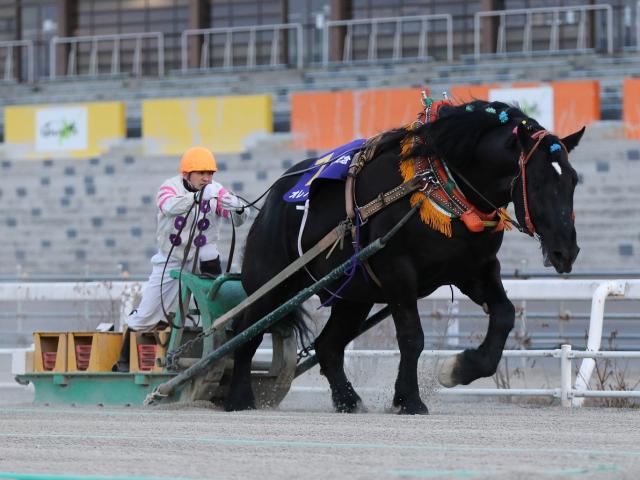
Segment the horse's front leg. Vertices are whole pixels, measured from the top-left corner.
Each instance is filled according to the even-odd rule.
[[[420,398],[417,374],[417,366],[420,355],[424,347],[424,336],[420,321],[416,298],[401,303],[391,302],[390,306],[396,329],[396,335],[401,356],[393,401],[393,405],[399,408],[399,414],[428,414],[428,409]]]
[[[514,306],[507,297],[500,278],[500,263],[496,260],[488,266],[480,277],[469,281],[457,284],[458,288],[476,303],[480,305],[487,304],[489,315],[489,322],[487,334],[481,345],[476,349],[468,349],[457,355],[446,360],[440,370],[438,380],[444,387],[452,387],[459,384],[467,384],[479,378],[492,376],[496,371],[509,333],[514,326],[515,312]]]

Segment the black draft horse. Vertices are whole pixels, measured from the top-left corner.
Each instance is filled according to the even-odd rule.
[[[446,387],[468,383],[495,373],[508,335],[514,324],[514,307],[507,297],[500,276],[500,264],[496,256],[504,234],[489,229],[473,233],[458,219],[451,220],[451,237],[446,236],[423,223],[419,215],[413,215],[384,248],[370,259],[369,263],[381,284],[380,288],[364,274],[357,274],[331,305],[330,318],[314,344],[319,364],[331,387],[333,404],[338,412],[354,412],[361,409],[362,401],[347,378],[343,366],[345,346],[357,335],[374,302],[390,305],[401,356],[392,405],[402,414],[425,414],[429,412],[419,395],[417,363],[425,342],[416,301],[443,285],[454,285],[490,314],[486,337],[478,349],[468,349],[445,362],[439,373],[439,382]],[[438,119],[411,131],[403,128],[386,132],[380,139],[374,157],[358,175],[355,196],[357,205],[362,205],[404,182],[398,164],[403,158],[420,155],[438,157],[446,163],[464,195],[480,211],[489,212],[513,202],[518,223],[527,226],[525,232],[538,236],[546,264],[554,266],[558,273],[569,272],[578,253],[573,211],[573,194],[578,176],[568,161],[568,153],[578,144],[585,128],[562,139],[547,132],[535,121],[513,106],[497,102],[474,101],[466,104],[441,106]],[[242,284],[250,295],[298,257],[297,239],[303,213],[293,204],[284,202],[282,197],[298,181],[298,176],[280,179],[274,186],[248,234],[242,268]],[[243,330],[311,283],[350,257],[354,251],[348,240],[342,250],[337,247],[328,259],[322,254],[309,264],[308,271],[302,270],[264,297],[235,321],[235,332]],[[302,241],[305,252],[346,217],[344,185],[339,182],[325,182],[312,195]],[[233,375],[224,408],[229,411],[256,408],[250,382],[251,360],[261,340],[260,336],[235,352]],[[411,209],[408,196],[379,211],[360,230],[360,241],[363,246],[386,233]],[[401,143],[409,134],[422,140],[411,152],[402,154]],[[290,172],[300,171],[313,164],[308,160],[291,167]],[[324,300],[331,294],[325,291],[320,297]]]

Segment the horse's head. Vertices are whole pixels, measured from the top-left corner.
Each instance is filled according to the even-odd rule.
[[[573,208],[573,195],[578,176],[568,161],[568,153],[579,143],[585,128],[562,139],[548,132],[534,120],[529,118],[519,109],[504,103],[475,100],[466,104],[443,106],[438,110],[438,119],[414,131],[425,140],[413,149],[408,156],[434,156],[443,159],[460,181],[461,188],[474,205],[487,211],[498,206],[505,206],[513,200],[517,219],[525,231],[531,235],[537,234],[540,238],[546,266],[553,265],[559,274],[570,271],[579,251],[576,241]]]
[[[569,273],[579,251],[574,223],[573,196],[578,177],[576,172],[569,162],[568,154],[579,142],[584,132],[584,128],[562,139],[540,128],[535,121],[523,120],[518,123],[515,133],[520,151],[518,173],[512,184],[512,197],[518,222],[532,235],[537,234],[540,238],[545,265],[554,267],[558,273]]]

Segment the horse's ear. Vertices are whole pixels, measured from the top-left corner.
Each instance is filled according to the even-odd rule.
[[[577,146],[585,131],[584,125],[581,130],[569,135],[561,140],[567,150],[567,152],[571,152],[573,148]]]

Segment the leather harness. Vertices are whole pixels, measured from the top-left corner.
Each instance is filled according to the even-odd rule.
[[[374,156],[381,134],[367,140],[364,147],[354,155],[349,166],[345,186],[345,205],[347,217],[352,222],[351,235],[355,241],[355,233],[356,225],[363,225],[371,217],[387,206],[415,191],[424,188],[428,182],[427,177],[423,175],[418,175],[390,190],[380,194],[374,199],[356,210],[355,189],[356,179],[363,168]],[[367,260],[363,264],[367,272],[378,287],[382,288],[382,284]]]

